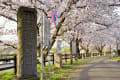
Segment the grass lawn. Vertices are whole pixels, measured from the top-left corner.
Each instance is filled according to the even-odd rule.
[[[111,57],[110,55],[110,59],[117,60],[117,61],[120,60],[120,56],[115,56]]]
[[[13,70],[10,71],[0,72],[0,80],[12,80],[13,77],[15,77],[14,72]]]
[[[70,47],[62,47],[61,52],[63,54],[68,53],[66,54],[70,53]],[[57,52],[57,48],[53,48],[49,51],[52,53],[56,53]]]
[[[53,65],[51,65],[51,70],[50,68],[51,73],[46,73],[50,70],[48,70],[48,66],[45,66],[44,69],[45,75],[44,73],[44,78],[45,80],[49,78],[49,80],[62,80],[60,79],[65,80],[69,77],[70,77],[69,73],[70,75],[70,72],[74,72],[77,68],[78,67],[82,64],[81,63],[85,62],[89,59],[91,58],[86,58],[88,59],[80,59],[76,61],[74,60],[72,65],[70,65],[70,61],[67,62],[67,63],[63,61],[63,63],[62,68],[58,69],[60,68],[57,68]],[[11,79],[15,77],[14,72],[15,71],[9,71],[5,72],[1,72],[0,75],[0,80],[13,80]],[[37,70],[39,78],[40,76],[40,65],[37,65]]]

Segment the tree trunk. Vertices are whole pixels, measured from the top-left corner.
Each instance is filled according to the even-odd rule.
[[[86,57],[89,57],[89,52],[88,54],[89,50],[86,50]]]
[[[65,18],[62,18],[60,22],[58,24],[57,28],[54,33],[51,39],[50,43],[49,50],[51,49],[53,45],[56,40],[56,38],[61,27],[62,27],[62,23],[64,22]],[[45,57],[47,57],[48,53],[48,48],[46,48],[44,52]]]
[[[119,49],[117,50],[118,56],[120,56],[120,50]]]
[[[73,64],[72,55],[72,41],[70,41],[70,64]]]
[[[102,51],[100,51],[100,56],[102,56]]]
[[[76,52],[77,57],[81,58],[80,57],[80,53],[79,46],[79,41],[80,40],[76,39],[76,43],[77,53]]]

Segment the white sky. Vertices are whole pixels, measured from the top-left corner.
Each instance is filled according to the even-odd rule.
[[[17,30],[17,23],[13,21],[11,21],[3,17],[0,17],[0,27],[4,27],[3,31],[4,33],[10,30]],[[0,40],[4,41],[8,41],[6,40],[10,41],[17,40],[17,35],[10,35],[9,33],[6,35],[7,34],[0,36]]]
[[[119,15],[120,15],[120,7],[118,7],[113,11],[116,13]]]
[[[3,35],[5,36],[1,36],[0,39],[0,40],[4,41],[7,40],[12,41],[17,40],[17,39],[16,35]]]

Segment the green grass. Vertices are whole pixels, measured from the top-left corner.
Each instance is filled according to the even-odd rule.
[[[70,65],[70,61],[67,62],[67,64],[64,60],[63,63],[62,68],[58,68],[53,65],[51,65],[51,67],[50,71],[54,73],[46,73],[50,70],[48,70],[48,65],[44,67],[44,73],[45,71],[44,78],[45,80],[49,78],[49,80],[62,80],[60,79],[64,80],[62,79],[66,80],[69,76],[70,78],[69,74],[70,76],[70,72],[74,72],[79,66],[80,68],[81,63],[86,62],[89,58],[85,59],[80,59],[76,61],[74,60],[72,65]],[[11,79],[15,77],[13,70],[12,71],[2,72],[0,74],[0,80],[13,80]],[[37,65],[37,70],[39,78],[40,76],[40,65]]]
[[[70,53],[70,47],[62,47],[61,52],[61,53],[65,54],[66,53]],[[57,53],[57,48],[53,48],[49,51],[52,53]]]
[[[49,51],[52,53],[56,53],[57,51],[57,49],[55,48],[53,48]]]
[[[68,53],[66,54],[70,53],[70,47],[62,47],[62,51],[61,51],[63,54]]]
[[[57,68],[53,65],[51,65],[51,72],[55,72],[54,73],[44,74],[44,79],[48,79],[49,77],[49,80],[59,80],[63,79],[61,80],[65,79],[66,80],[66,78],[70,77],[69,74],[70,76],[70,72],[74,72],[79,66],[80,68],[80,65],[84,62],[86,62],[89,58],[85,59],[80,59],[76,61],[74,60],[72,65],[71,65],[69,60],[67,63],[63,61],[63,63],[62,68]],[[45,67],[44,68],[44,72],[48,72],[48,66],[47,66]],[[39,73],[38,77],[40,74],[40,67],[38,64],[38,75]]]
[[[111,56],[108,58],[116,60],[120,60],[120,56],[115,56],[111,57]]]
[[[11,79],[15,77],[13,70],[12,71],[2,72],[0,72],[0,80],[13,80]]]

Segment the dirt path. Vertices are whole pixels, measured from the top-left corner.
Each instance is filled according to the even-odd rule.
[[[83,64],[83,66],[82,64],[78,70],[77,69],[75,73],[71,73],[72,77],[72,78],[68,80],[120,80],[120,61],[119,63],[114,61],[112,61],[105,57],[98,57],[100,58],[96,58],[92,59],[86,63]]]

